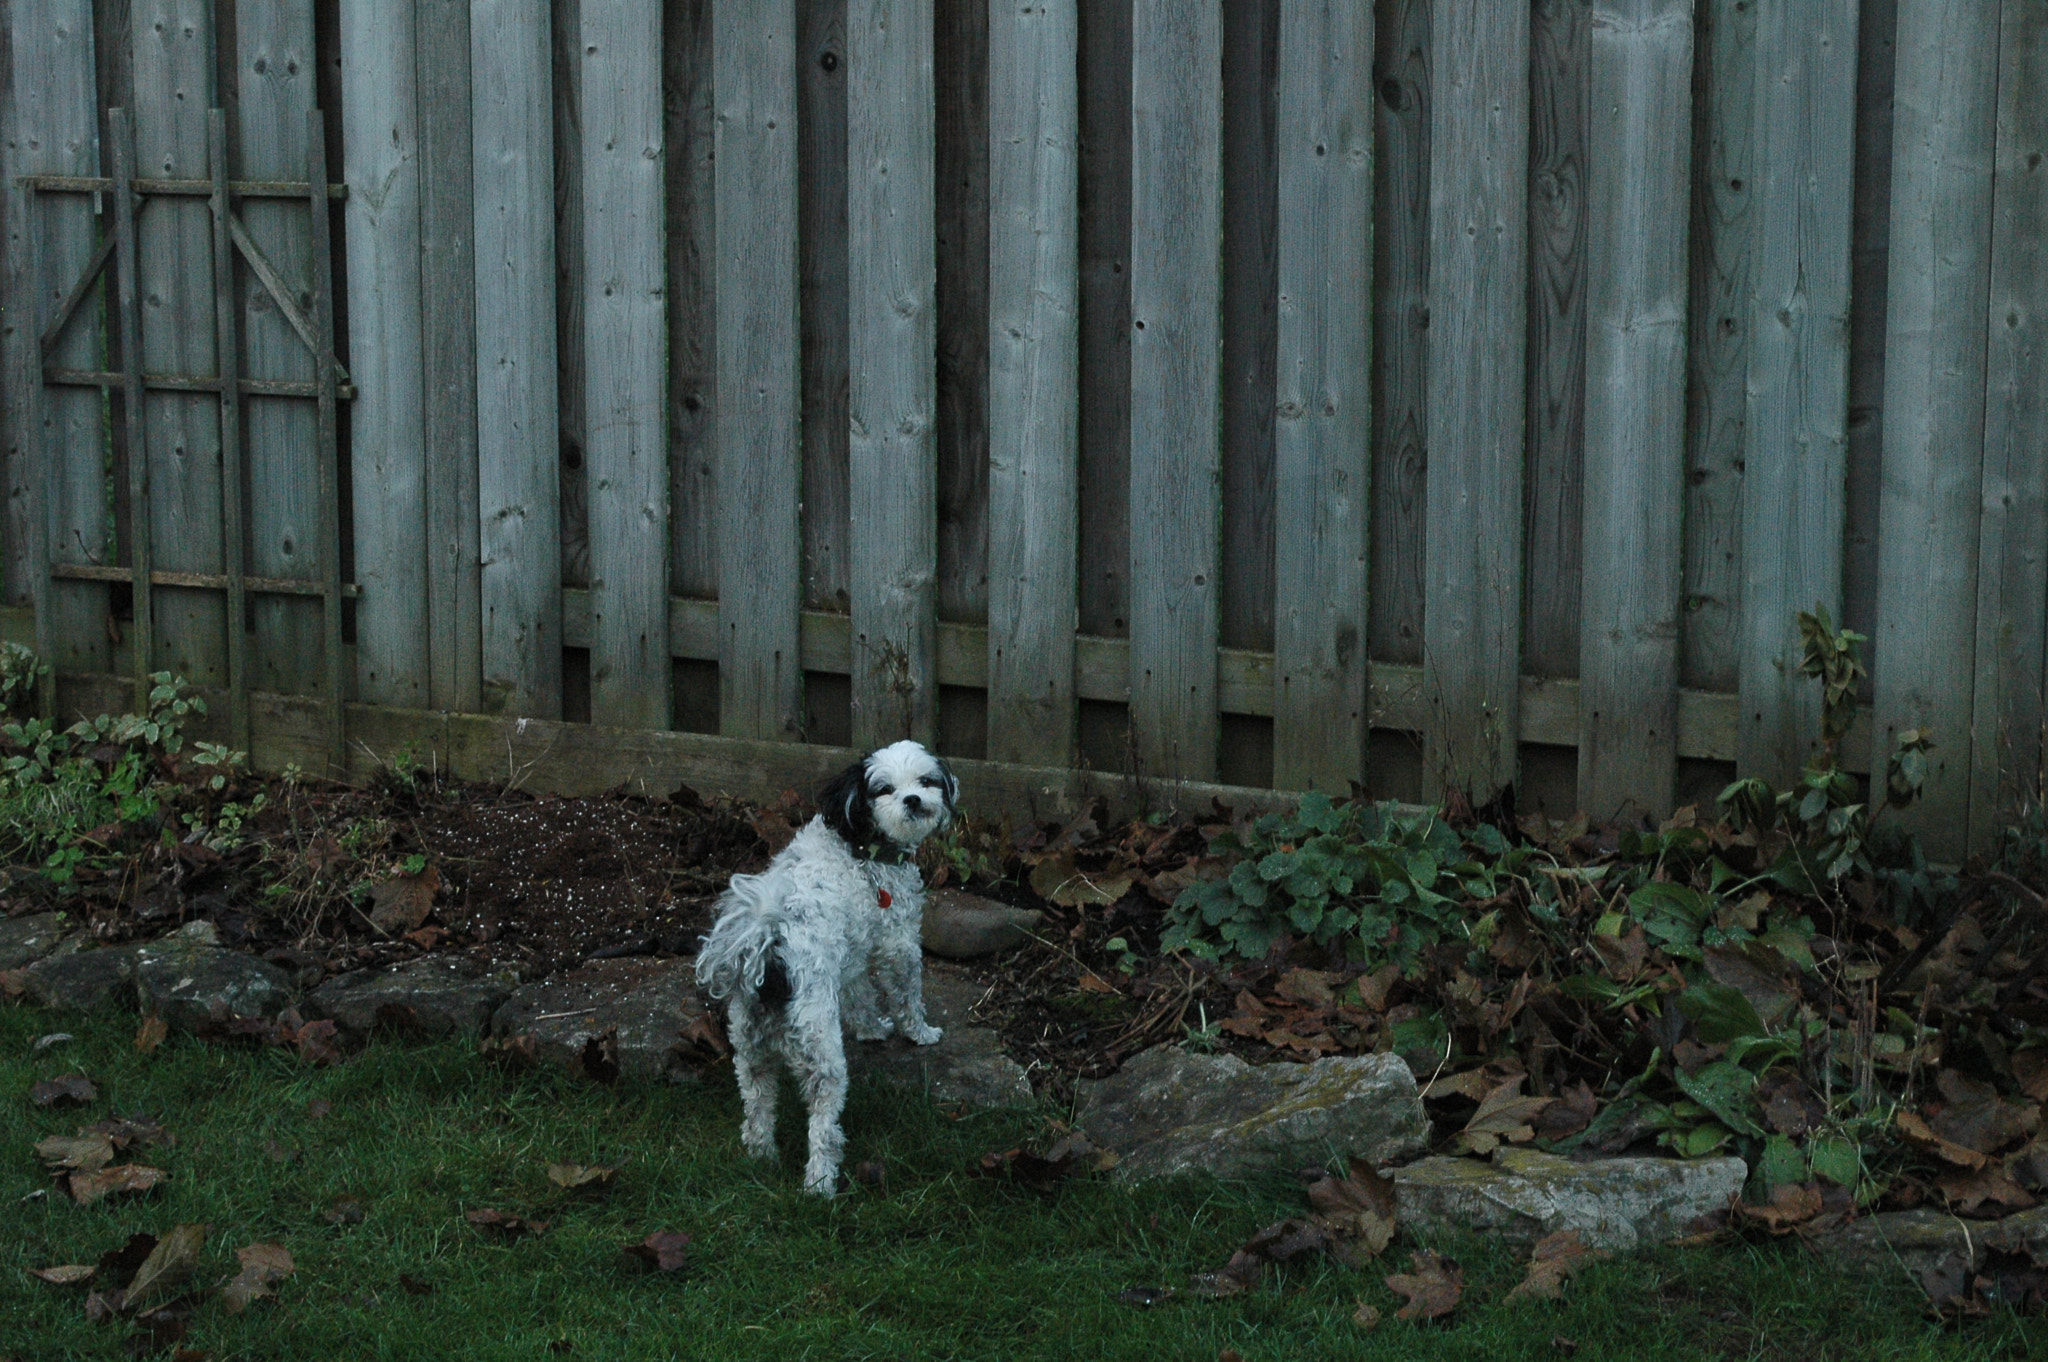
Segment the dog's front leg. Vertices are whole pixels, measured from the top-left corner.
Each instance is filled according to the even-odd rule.
[[[789,1056],[799,1078],[809,1112],[809,1155],[804,1177],[806,1191],[829,1197],[836,1193],[838,1172],[844,1148],[844,1137],[840,1122],[848,1091],[848,1075],[837,999],[800,1006],[792,1020]]]
[[[942,1039],[943,1031],[927,1023],[922,997],[922,953],[916,937],[912,937],[907,946],[899,943],[878,961],[884,996],[898,1032],[919,1045],[932,1045]]]
[[[841,1004],[844,1020],[858,1041],[876,1041],[885,1039],[895,1031],[895,1024],[883,1005],[874,982],[866,969],[850,972],[843,978]]]
[[[738,997],[729,1006],[729,1029],[736,1076],[743,1104],[742,1143],[748,1153],[757,1158],[772,1159],[776,1156],[775,1135],[778,1081],[771,1048],[761,1023]]]

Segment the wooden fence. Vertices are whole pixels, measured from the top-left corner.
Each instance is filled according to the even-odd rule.
[[[170,666],[217,691],[258,758],[359,759],[369,731],[452,733],[453,714],[625,729],[571,742],[589,777],[612,751],[674,751],[682,773],[774,783],[903,733],[934,742],[1013,795],[1083,769],[1175,782],[1420,797],[1518,782],[1523,804],[1661,813],[1741,771],[1788,779],[1818,728],[1793,617],[1817,602],[1871,638],[1870,716],[1851,743],[1859,767],[1913,727],[1939,742],[1919,826],[1952,855],[2039,791],[2048,600],[2048,0],[668,0],[0,0],[5,167],[5,592],[62,672],[63,704],[85,705],[108,676]]]

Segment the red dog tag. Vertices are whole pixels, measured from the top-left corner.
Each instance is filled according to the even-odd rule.
[[[878,889],[877,894],[879,907],[886,909],[890,907],[892,903],[892,897],[889,891]]]

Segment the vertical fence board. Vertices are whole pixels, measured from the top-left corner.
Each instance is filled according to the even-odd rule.
[[[1595,0],[1591,35],[1585,499],[1586,526],[1581,625],[1579,807],[1598,819],[1627,807],[1662,818],[1672,805],[1677,754],[1678,642],[1681,603],[1691,125],[1692,0]]]
[[[32,513],[41,500],[30,480],[27,452],[22,433],[30,359],[25,343],[29,336],[22,319],[29,298],[26,273],[25,199],[18,185],[17,129],[13,53],[14,10],[12,0],[0,0],[0,604],[25,605],[41,595],[30,574],[41,577],[40,564],[31,565]]]
[[[476,407],[475,277],[469,11],[467,0],[418,0],[415,21],[415,89],[435,92],[418,106],[422,435],[425,458],[427,517],[427,606],[425,615],[431,676],[428,705],[470,713],[482,709]]]
[[[990,225],[987,430],[989,442],[988,758],[1041,766],[1066,766],[1072,761],[1075,737],[1074,652],[1076,609],[1079,375],[1078,188],[1078,21],[1076,0],[1047,0],[1032,7],[989,0]]]
[[[240,178],[291,181],[306,177],[306,115],[316,105],[313,0],[235,0],[236,173]],[[302,399],[251,397],[242,400],[247,493],[248,572],[261,576],[316,580],[322,572],[319,526],[319,478],[313,405]],[[255,628],[251,688],[280,693],[316,693],[322,676],[321,605],[316,599],[257,595],[251,601]],[[236,361],[247,378],[308,382],[314,377],[314,355],[291,327],[254,271],[241,267],[232,282],[244,352]],[[248,198],[236,205],[249,235],[308,311],[311,298],[311,227],[305,203]],[[382,609],[413,615],[415,581],[380,586]],[[385,329],[373,315],[364,331],[366,358],[375,363],[386,351]],[[367,535],[364,542],[374,548],[417,540],[419,525],[412,535]],[[371,383],[363,389],[372,408],[388,399],[382,383]],[[360,183],[374,194],[382,176],[365,177]],[[355,61],[344,56],[344,79],[354,76]],[[229,631],[241,631],[244,621],[231,617]],[[365,412],[357,412],[359,441]]]
[[[559,457],[557,472],[562,584],[587,588],[591,579],[589,510],[585,450],[587,442],[584,325],[585,287],[582,105],[581,0],[551,0],[550,56],[553,108],[554,274],[557,372],[556,407]]]
[[[1901,731],[1929,730],[1936,741],[1922,802],[1906,816],[1936,858],[1955,859],[1963,849],[1968,815],[1972,682],[1985,402],[1985,349],[1999,35],[1999,9],[1965,0],[1902,0],[1898,7],[1893,182],[1877,625],[1873,653],[1878,770]]]
[[[1972,754],[1971,841],[1974,848],[1989,848],[2018,804],[2039,800],[2043,792],[2044,619],[2048,619],[2048,394],[2048,4],[2008,2],[2004,7],[1987,357],[1987,400]]]
[[[1529,16],[1526,9],[1478,0],[1437,0],[1433,13],[1428,412],[1431,461],[1426,517],[1425,691],[1431,718],[1425,757],[1427,777],[1440,786],[1468,787],[1481,802],[1515,778],[1518,739],[1525,364]]]
[[[1681,618],[1681,680],[1691,686],[1731,691],[1737,685],[1742,491],[1751,300],[1754,102],[1756,5],[1750,0],[1696,0],[1699,30],[1695,50],[1691,315],[1688,358],[1690,396],[1687,431],[1684,560],[1685,611]]]
[[[807,608],[842,613],[850,610],[849,544],[848,192],[846,26],[847,0],[798,0],[799,239],[802,411],[804,601]]]
[[[721,731],[728,736],[795,741],[802,729],[802,679],[798,637],[799,609],[800,378],[798,364],[796,29],[792,0],[718,0],[714,16],[717,125],[717,486],[719,497]]]
[[[1427,384],[1431,85],[1430,64],[1431,0],[1382,0],[1378,8],[1374,242],[1375,264],[1372,415],[1369,651],[1373,658],[1412,665],[1423,659],[1425,498],[1427,489]]]
[[[31,214],[20,230],[35,233],[34,245],[16,257],[35,271],[22,282],[29,305],[11,344],[18,348],[22,473],[39,481],[42,490],[41,525],[50,562],[112,562],[107,535],[102,394],[89,389],[50,387],[31,392],[42,380],[41,333],[90,261],[96,245],[92,199],[77,195],[20,196],[10,180],[5,187],[10,201]],[[100,174],[97,89],[91,5],[81,0],[13,0],[13,71],[16,135],[11,174]],[[47,660],[61,673],[111,671],[107,587],[90,582],[47,582],[39,599],[51,615],[42,633],[52,651]],[[104,313],[91,297],[82,304],[47,362],[69,368],[99,368],[104,341]],[[9,520],[27,529],[32,500]]]
[[[663,217],[662,19],[660,9],[634,0],[583,0],[581,23],[582,86],[586,471],[591,557],[591,719],[603,725],[663,729],[670,723],[670,653],[668,636],[669,476],[665,420],[666,334]]]
[[[1219,622],[1219,361],[1221,214],[1221,7],[1207,0],[1192,6],[1161,0],[1137,0],[1133,13],[1132,136],[1130,535],[1130,676],[1133,741],[1143,775],[1177,779],[1212,780],[1217,756],[1217,646]]]
[[[1892,160],[1894,133],[1893,100],[1897,0],[1862,0],[1858,30],[1857,91],[1852,232],[1850,370],[1842,624],[1865,635],[1874,634],[1878,585],[1878,524],[1883,455],[1883,397],[1885,384]]]
[[[935,287],[932,0],[848,0],[848,131],[850,386],[850,555],[854,745],[868,748],[902,736],[935,742],[937,713],[935,585],[936,572]]]
[[[1104,637],[1128,636],[1129,554],[1131,302],[1130,288],[1132,8],[1128,5],[1083,5],[1080,10],[1080,267],[1079,564],[1079,616],[1081,632]]]
[[[989,10],[976,0],[949,0],[934,7],[935,99],[936,306],[937,610],[943,620],[977,624],[986,622],[989,608],[989,440],[986,403],[989,379]],[[961,752],[955,733],[944,735],[949,751]]]
[[[670,554],[668,571],[670,592],[703,600],[718,596],[715,411],[716,407],[715,215],[716,143],[712,0],[685,0],[665,7],[666,25],[663,35],[668,370],[667,375]]]
[[[355,577],[364,591],[356,606],[356,692],[368,702],[419,708],[429,702],[432,662],[426,598],[431,538],[442,527],[429,525],[424,410],[421,195],[415,6],[412,0],[353,0],[341,12],[344,174],[350,192],[346,203],[348,314],[352,371],[358,393],[350,414]]]
[[[561,621],[554,239],[553,151],[549,8],[545,0],[473,0],[471,36],[478,393],[477,402],[484,704],[489,711],[545,718],[558,717],[561,705]]]
[[[1367,732],[1367,614],[1372,355],[1373,13],[1369,0],[1316,0],[1283,6],[1279,39],[1278,191],[1283,210],[1278,240],[1277,519],[1289,528],[1278,538],[1276,564],[1274,783],[1282,789],[1315,789],[1339,796],[1364,778]]]
[[[138,176],[207,178],[206,112],[215,100],[214,38],[211,6],[204,0],[137,0],[134,9],[134,121]],[[157,391],[143,398],[154,568],[215,573],[222,570],[218,400],[211,395]],[[216,370],[210,209],[202,199],[169,199],[151,204],[138,221],[138,265],[142,281],[142,368],[146,373],[209,376]],[[154,651],[148,667],[172,670],[194,684],[217,686],[226,682],[225,608],[218,592],[165,587],[152,591]]]
[[[1819,731],[1818,689],[1799,672],[1802,651],[1795,615],[1820,603],[1840,622],[1846,466],[1853,156],[1858,18],[1856,0],[1831,0],[1796,11],[1767,6],[1757,21],[1755,183],[1750,212],[1755,246],[1743,495],[1738,764],[1743,773],[1786,785],[1795,780]]]
[[[1543,586],[1523,593],[1523,670],[1541,676],[1578,676],[1580,663],[1582,560],[1581,533],[1587,494],[1587,368],[1589,63],[1592,0],[1541,0],[1532,7],[1530,90],[1530,249],[1527,455],[1525,465],[1525,560],[1528,579]]]
[[[1223,235],[1219,360],[1219,433],[1221,549],[1218,590],[1218,639],[1224,647],[1271,650],[1275,641],[1276,489],[1277,240],[1281,217],[1276,150],[1276,128],[1281,0],[1252,0],[1223,6],[1222,143],[1221,147]]]

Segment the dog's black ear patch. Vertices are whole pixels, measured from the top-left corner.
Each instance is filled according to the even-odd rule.
[[[943,760],[934,760],[942,785],[942,792],[947,820],[950,821],[956,812],[959,789],[958,780]]]
[[[832,779],[818,794],[819,811],[828,827],[849,843],[861,844],[874,839],[870,797],[867,786],[866,762],[862,761],[854,764]]]

